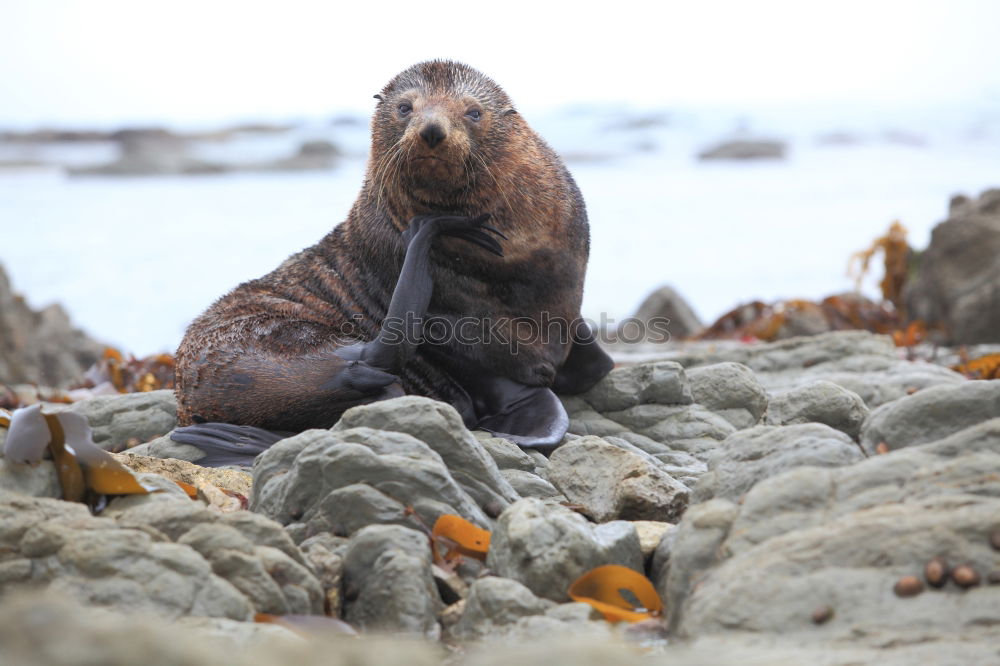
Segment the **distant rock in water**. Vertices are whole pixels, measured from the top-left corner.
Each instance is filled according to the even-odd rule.
[[[73,129],[63,129],[43,128],[29,131],[10,131],[0,132],[0,140],[13,143],[23,143],[27,144],[42,143],[82,143],[109,141],[111,137],[109,133],[101,130]]]
[[[262,162],[240,162],[210,161],[194,157],[190,153],[191,145],[199,142],[228,140],[238,132],[275,133],[285,131],[283,126],[268,126],[246,125],[227,130],[197,135],[182,135],[160,128],[119,130],[110,136],[120,145],[121,152],[118,160],[102,165],[69,168],[70,175],[125,176],[197,175],[239,172],[259,172],[325,170],[333,168],[342,153],[337,146],[327,140],[309,140],[301,144],[297,152],[288,157]]]
[[[951,201],[949,218],[933,228],[930,245],[921,255],[916,276],[905,288],[904,297],[910,318],[943,327],[945,339],[938,341],[955,345],[1000,342],[1000,188],[984,191],[978,200],[956,195]]]
[[[671,339],[679,339],[688,337],[701,331],[705,327],[692,308],[679,292],[670,286],[664,285],[654,291],[643,301],[633,318],[645,326],[645,339],[649,339],[657,335],[658,331],[653,328],[654,321],[665,322],[665,328]],[[620,330],[619,335],[625,336],[626,332]]]
[[[0,383],[34,383],[52,387],[63,386],[80,377],[86,369],[97,361],[105,347],[74,327],[62,307],[55,304],[38,311],[32,310],[21,296],[12,291],[9,280],[4,270],[0,266]]]
[[[697,158],[701,160],[745,160],[768,159],[784,159],[786,151],[786,144],[778,140],[756,139],[738,139],[720,142],[701,151]]]
[[[311,140],[303,143],[296,154],[291,157],[279,160],[269,164],[263,165],[254,170],[267,170],[290,171],[331,169],[336,163],[337,159],[341,156],[341,152],[337,146],[327,140]]]
[[[70,167],[69,174],[76,175],[141,176],[217,173],[227,170],[224,165],[203,161],[188,156],[188,146],[185,138],[162,128],[144,128],[142,129],[123,129],[112,134],[111,138],[119,144],[121,152],[118,160],[102,165],[83,167]]]

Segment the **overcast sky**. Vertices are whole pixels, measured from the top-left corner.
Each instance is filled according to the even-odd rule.
[[[757,105],[862,100],[869,103],[979,102],[1000,99],[1000,2],[893,0],[819,2],[768,0],[652,2],[461,2],[435,3],[386,0],[254,2],[250,0],[1,0],[0,5],[0,125],[20,125],[140,122],[206,123],[234,119],[324,116],[337,109],[371,109],[371,96],[395,73],[416,61],[442,56],[468,62],[495,78],[522,107],[538,108],[581,101],[622,101],[637,106],[699,104]]]

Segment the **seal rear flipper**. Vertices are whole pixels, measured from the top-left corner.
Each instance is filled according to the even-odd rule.
[[[294,434],[289,432],[271,431],[259,427],[221,423],[201,423],[175,429],[170,435],[171,440],[179,443],[191,445],[203,451],[206,455],[194,463],[206,467],[219,467],[229,465],[238,465],[251,466],[258,455],[272,446],[277,442]]]

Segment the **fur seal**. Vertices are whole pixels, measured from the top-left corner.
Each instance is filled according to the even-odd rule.
[[[365,180],[347,219],[314,245],[292,256],[270,274],[241,284],[209,307],[188,329],[175,357],[179,425],[172,439],[200,447],[208,454],[199,464],[246,463],[281,437],[310,428],[330,428],[349,407],[404,394],[423,395],[453,404],[469,427],[486,429],[526,447],[549,449],[561,442],[569,421],[555,393],[585,392],[614,366],[579,314],[589,246],[589,229],[582,195],[560,158],[523,120],[504,91],[488,77],[463,63],[436,60],[417,64],[394,77],[381,92],[371,121],[372,139]]]

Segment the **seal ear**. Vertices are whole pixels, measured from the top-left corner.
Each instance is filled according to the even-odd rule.
[[[375,94],[373,97],[381,102],[382,101],[384,101],[384,99],[382,95],[380,94]]]
[[[517,112],[513,107],[502,112],[500,116],[505,117],[509,115],[517,114]]]

